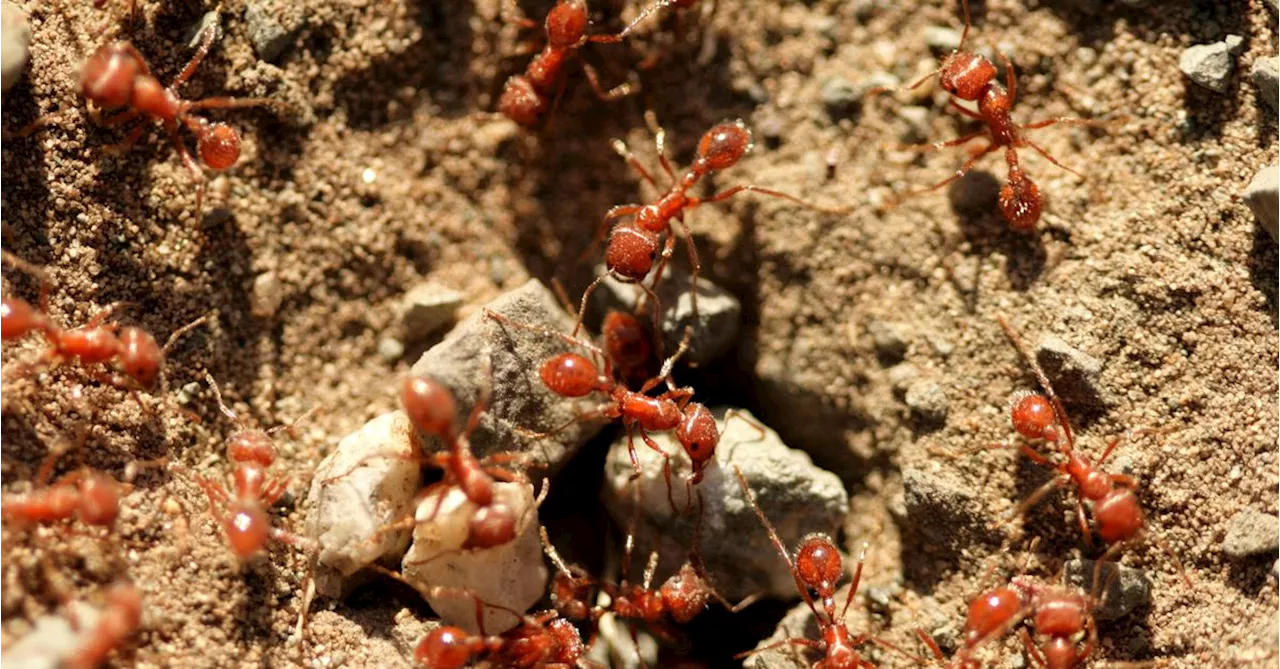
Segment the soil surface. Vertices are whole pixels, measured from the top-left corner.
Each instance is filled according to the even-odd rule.
[[[428,278],[466,294],[462,316],[532,276],[581,292],[596,261],[579,260],[608,207],[655,197],[609,146],[620,137],[655,171],[657,159],[642,111],[654,110],[677,165],[688,165],[700,135],[718,121],[742,117],[756,132],[754,152],[700,190],[749,182],[855,212],[836,217],[748,193],[688,215],[705,274],[742,300],[744,320],[738,347],[720,363],[681,373],[709,403],[742,404],[844,481],[853,499],[840,544],[853,556],[869,541],[863,585],[889,595],[869,614],[866,597],[855,598],[848,624],[921,654],[916,627],[953,639],[972,595],[1020,567],[1051,580],[1066,559],[1100,555],[1081,538],[1071,489],[1048,497],[1018,523],[984,532],[1048,478],[1009,446],[950,458],[933,453],[1012,442],[1005,401],[1036,383],[994,320],[1002,312],[1032,346],[1051,334],[1103,363],[1085,392],[1067,396],[1081,449],[1096,458],[1111,437],[1128,434],[1107,466],[1136,476],[1153,537],[1166,543],[1195,585],[1181,584],[1176,563],[1152,540],[1124,552],[1123,564],[1143,568],[1153,582],[1150,604],[1101,627],[1094,663],[1156,659],[1172,667],[1276,666],[1277,556],[1227,558],[1221,543],[1237,511],[1277,512],[1277,246],[1239,196],[1256,171],[1277,161],[1277,117],[1247,76],[1253,60],[1277,54],[1276,15],[1267,4],[995,0],[974,6],[973,48],[996,44],[1017,64],[1017,121],[1069,116],[1114,121],[1103,128],[1060,125],[1035,131],[1036,141],[1081,178],[1024,149],[1021,161],[1047,197],[1038,231],[1012,232],[995,203],[1005,164],[996,154],[950,186],[893,204],[893,195],[945,180],[967,157],[963,148],[916,155],[894,144],[944,140],[977,130],[932,82],[910,93],[862,99],[867,87],[923,77],[951,47],[930,48],[926,35],[962,26],[954,2],[707,2],[709,12],[664,13],[625,44],[584,48],[607,86],[635,77],[643,91],[615,103],[596,100],[576,64],[549,129],[529,134],[493,113],[504,80],[529,60],[523,42],[540,34],[501,19],[497,0],[257,2],[254,10],[298,31],[273,64],[257,57],[244,2],[139,1],[130,22],[127,2],[19,0],[34,28],[25,78],[3,96],[3,127],[13,131],[42,114],[71,109],[47,130],[3,142],[3,249],[44,269],[53,281],[47,308],[59,324],[83,324],[108,303],[121,323],[142,325],[160,339],[206,313],[214,318],[174,343],[160,391],[135,396],[74,365],[28,368],[45,346],[36,336],[3,347],[3,480],[6,493],[30,490],[43,457],[63,448],[56,474],[88,465],[120,478],[129,463],[167,457],[167,465],[142,468],[112,532],[4,524],[2,636],[6,649],[70,597],[101,603],[103,588],[124,573],[145,592],[144,629],[112,662],[142,666],[405,666],[431,612],[410,589],[379,580],[343,602],[318,601],[301,640],[293,634],[308,568],[303,552],[282,544],[243,566],[230,553],[195,475],[222,480],[230,474],[223,444],[236,425],[220,413],[204,377],[210,373],[247,426],[284,426],[314,407],[292,438],[278,434],[278,471],[295,479],[273,518],[293,530],[309,470],[346,434],[396,405],[395,385],[430,341],[409,342],[404,356],[379,353],[403,292]],[[206,12],[217,11],[224,33],[182,92],[186,97],[267,96],[289,107],[210,112],[242,131],[243,154],[234,168],[208,178],[203,216],[196,218],[196,184],[158,125],[125,154],[109,150],[124,133],[92,124],[79,93],[79,65],[106,39],[130,39],[166,83],[188,60],[190,37]],[[558,475],[543,518],[573,553],[596,554],[613,529],[597,510],[603,442]],[[786,606],[766,604],[692,626],[687,660],[721,666],[771,633]],[[1181,51],[1231,34],[1245,37],[1225,95],[1198,87],[1178,71]],[[905,513],[903,469],[965,492],[972,523]],[[638,7],[600,0],[592,6],[596,31],[618,30]],[[36,301],[40,283],[6,265],[4,293]],[[994,664],[1026,666],[1014,636],[988,654]],[[538,21],[551,4],[536,0],[518,8]],[[892,653],[873,651],[882,667],[911,664]],[[887,326],[901,342],[875,341]]]

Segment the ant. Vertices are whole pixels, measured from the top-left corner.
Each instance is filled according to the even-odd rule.
[[[787,564],[802,598],[812,612],[822,637],[820,641],[799,637],[788,638],[735,656],[736,659],[788,645],[802,645],[823,653],[824,658],[814,666],[820,669],[851,669],[874,668],[873,664],[863,659],[855,648],[869,641],[899,653],[919,663],[923,660],[882,639],[868,634],[853,636],[843,621],[859,585],[865,560],[867,547],[864,543],[840,617],[836,619],[834,598],[837,583],[844,572],[842,560],[838,550],[829,536],[819,533],[811,534],[801,539],[797,547],[794,560],[758,504],[741,469],[735,465],[734,469],[745,497],[766,530],[775,548]],[[823,605],[820,612],[809,590],[816,592]]]
[[[1097,461],[1092,463],[1075,449],[1074,436],[1064,407],[1043,370],[1003,315],[996,316],[998,322],[1043,389],[1045,394],[1021,393],[1015,396],[1011,409],[1013,428],[1026,439],[1044,441],[1056,447],[1067,460],[1057,463],[1023,441],[1019,443],[1020,450],[1035,463],[1054,469],[1059,474],[1026,499],[1011,517],[1019,517],[1049,493],[1063,485],[1074,484],[1077,489],[1076,515],[1087,544],[1092,545],[1092,536],[1085,514],[1085,499],[1090,502],[1098,534],[1105,543],[1112,544],[1096,563],[1094,577],[1096,582],[1102,564],[1122,550],[1125,545],[1139,540],[1145,532],[1145,516],[1135,492],[1139,485],[1137,480],[1128,475],[1107,473],[1101,469],[1122,438],[1113,438]],[[1180,562],[1164,542],[1159,540],[1160,546],[1174,561],[1188,587],[1193,587]]]
[[[607,359],[611,361],[618,379],[628,384],[641,383],[650,377],[651,365],[653,358],[654,344],[649,332],[635,316],[622,311],[610,310],[606,315],[601,327],[601,344]]]
[[[85,469],[68,473],[51,486],[22,495],[3,495],[3,517],[7,520],[44,524],[60,522],[76,516],[85,524],[104,527],[112,526],[119,514],[121,486],[113,479],[103,474]]]
[[[104,610],[93,629],[88,632],[84,641],[61,665],[69,669],[94,669],[103,665],[113,651],[119,648],[140,629],[142,620],[142,594],[136,587],[128,583],[118,583],[106,591]]]
[[[579,48],[589,43],[618,43],[627,37],[641,22],[657,11],[682,0],[659,0],[643,9],[633,21],[618,34],[587,35],[590,22],[585,0],[559,0],[548,13],[544,25],[548,44],[531,60],[524,74],[511,76],[505,83],[498,105],[499,112],[525,128],[537,127],[548,110],[555,108],[549,97],[555,90],[557,102],[564,86],[561,75],[564,66]],[[593,90],[602,101],[610,101],[630,95],[634,91],[628,82],[609,90],[603,89],[595,69],[584,62],[582,67]],[[523,28],[537,28],[537,23],[527,18],[512,19]]]
[[[222,482],[211,481],[198,474],[194,477],[208,497],[210,513],[223,528],[233,553],[242,561],[249,560],[262,552],[269,538],[296,546],[309,546],[309,540],[272,525],[267,510],[276,503],[286,491],[290,482],[288,478],[274,478],[266,470],[274,463],[276,455],[271,435],[282,430],[292,432],[298,423],[312,412],[305,413],[288,426],[276,427],[266,431],[246,428],[237,414],[227,406],[212,375],[206,374],[206,378],[214,394],[222,414],[237,424],[239,429],[227,439],[227,455],[234,464],[232,495]]]
[[[646,120],[653,128],[660,165],[671,180],[671,184],[654,204],[630,204],[613,206],[605,215],[598,228],[592,248],[599,243],[610,221],[632,215],[631,221],[618,222],[610,232],[605,252],[607,272],[589,285],[582,298],[578,321],[573,336],[581,329],[589,297],[602,280],[610,276],[621,282],[639,284],[654,303],[654,327],[658,329],[658,298],[651,288],[642,283],[652,270],[659,251],[661,234],[667,235],[651,285],[657,286],[677,243],[671,219],[679,221],[690,259],[691,286],[696,287],[700,264],[690,228],[683,218],[684,212],[705,204],[722,201],[741,192],[754,192],[783,199],[820,212],[835,214],[848,213],[852,208],[831,209],[812,204],[791,195],[754,185],[738,185],[704,198],[688,195],[688,191],[706,176],[733,167],[753,148],[752,132],[741,119],[723,122],[712,127],[701,138],[697,146],[696,157],[689,169],[678,179],[664,152],[665,131],[657,125],[651,112],[646,112]],[[614,139],[614,148],[641,177],[659,191],[663,190],[622,141]],[[697,290],[691,291],[691,306],[697,320]]]
[[[247,108],[265,106],[284,107],[282,102],[265,98],[236,98],[220,97],[194,101],[183,99],[176,90],[191,77],[210,51],[219,31],[215,24],[205,28],[199,47],[183,69],[166,88],[152,73],[142,54],[130,42],[120,41],[102,45],[89,57],[81,72],[81,91],[90,105],[90,117],[98,124],[109,128],[120,127],[139,119],[158,121],[168,134],[177,153],[196,181],[196,218],[202,215],[205,180],[201,167],[191,155],[178,132],[184,126],[196,136],[198,162],[218,172],[234,166],[240,154],[240,136],[236,129],[222,122],[213,122],[192,113],[199,110]],[[147,128],[145,123],[132,129],[120,143],[110,148],[112,152],[125,152],[133,146]],[[18,132],[20,138],[51,122],[53,116],[45,116]],[[102,118],[103,110],[119,112]]]
[[[1083,174],[1064,165],[1033,141],[1024,135],[1024,131],[1039,129],[1058,124],[1068,124],[1097,126],[1105,123],[1087,119],[1060,117],[1021,125],[1013,122],[1010,114],[1017,92],[1015,71],[1009,59],[997,49],[997,54],[1005,68],[1007,85],[999,83],[997,67],[984,56],[963,48],[971,27],[968,0],[961,0],[966,24],[959,45],[942,62],[939,67],[911,85],[891,88],[877,87],[868,91],[868,96],[899,90],[913,90],[937,75],[942,88],[953,97],[948,100],[949,105],[964,115],[986,125],[982,130],[949,141],[905,147],[920,151],[932,151],[961,145],[984,135],[991,143],[968,160],[950,177],[925,189],[907,193],[904,197],[931,192],[947,185],[962,177],[983,157],[1003,147],[1008,170],[1007,180],[999,192],[999,205],[1006,221],[1017,231],[1028,232],[1034,230],[1042,212],[1043,202],[1039,186],[1021,169],[1016,149],[1029,147],[1057,166],[1083,178]],[[976,112],[959,105],[954,98],[976,103]]]

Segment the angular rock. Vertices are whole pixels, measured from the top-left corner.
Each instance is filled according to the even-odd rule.
[[[1272,118],[1276,116],[1280,93],[1280,59],[1275,56],[1255,59],[1251,71],[1251,78],[1259,98],[1270,108]]]
[[[245,7],[245,19],[248,27],[251,44],[260,59],[269,62],[275,62],[292,44],[295,37],[306,21],[306,6],[302,3],[285,2],[284,0],[249,0]]]
[[[1223,552],[1232,558],[1241,558],[1255,555],[1275,554],[1280,547],[1280,518],[1274,515],[1248,509],[1236,513],[1228,522],[1226,534],[1222,543]]]
[[[319,547],[315,578],[317,592],[328,597],[343,597],[351,585],[347,579],[367,565],[384,560],[398,560],[409,546],[411,529],[380,532],[382,528],[413,513],[415,498],[421,486],[421,463],[410,458],[415,452],[411,432],[413,428],[403,412],[397,411],[377,417],[341,440],[337,448],[317,466],[304,507],[306,535],[316,541]]]
[[[1272,236],[1273,240],[1277,239],[1277,229],[1280,222],[1280,177],[1280,164],[1274,164],[1260,170],[1254,177],[1244,191],[1243,198],[1254,213],[1262,227]]]
[[[991,540],[996,534],[989,524],[993,520],[976,494],[961,482],[955,474],[946,470],[928,471],[907,467],[902,470],[904,491],[903,506],[906,515],[903,520],[913,532],[920,533],[928,543],[949,546]]]
[[[714,410],[721,433],[715,456],[696,488],[692,512],[677,516],[671,505],[682,511],[690,502],[684,481],[691,470],[687,456],[673,436],[665,433],[650,435],[654,442],[673,457],[670,493],[663,471],[663,457],[636,438],[636,452],[643,474],[638,481],[641,494],[633,566],[638,572],[650,551],[658,551],[661,559],[656,580],[665,579],[687,559],[697,514],[697,492],[701,492],[704,508],[700,551],[714,587],[731,602],[753,594],[792,599],[799,597],[792,577],[742,493],[732,466],[740,466],[759,504],[790,550],[806,533],[823,532],[835,537],[848,510],[848,497],[837,476],[814,466],[807,454],[787,447],[774,432],[766,427],[762,436],[750,414],[724,422],[725,410]],[[623,528],[630,524],[633,506],[632,469],[625,435],[613,444],[607,457],[603,497],[610,514]]]
[[[1072,346],[1057,336],[1047,335],[1040,339],[1035,349],[1035,357],[1053,383],[1056,391],[1067,403],[1104,404],[1104,399],[1100,392],[1098,383],[1103,367],[1102,361]]]
[[[441,342],[423,354],[410,373],[434,377],[453,392],[460,413],[457,424],[461,426],[484,387],[502,390],[491,394],[491,401],[470,441],[475,453],[482,457],[494,453],[517,452],[526,454],[541,473],[551,474],[606,423],[601,420],[578,421],[582,414],[595,408],[602,398],[593,395],[574,401],[557,396],[545,387],[538,372],[543,362],[565,351],[584,352],[561,338],[486,318],[482,308],[454,328]],[[552,294],[538,280],[532,280],[484,306],[516,322],[568,334],[576,320],[562,309]],[[439,452],[445,449],[439,440],[422,435],[428,451]],[[563,428],[550,437],[539,437],[530,433],[544,433]]]
[[[908,342],[900,325],[879,320],[872,320],[867,323],[867,330],[870,335],[877,354],[882,363],[893,364],[901,361],[908,350]]]
[[[19,81],[28,58],[28,46],[32,35],[27,14],[8,0],[4,0],[0,5],[0,90],[6,91]]]
[[[1116,564],[1112,562],[1104,562],[1099,572],[1098,592],[1102,599],[1101,605],[1094,610],[1094,616],[1100,623],[1122,618],[1133,610],[1149,603],[1152,584],[1145,571]],[[1080,588],[1086,592],[1092,592],[1096,561],[1081,559],[1072,559],[1065,564],[1065,577],[1067,584]]]
[[[526,483],[499,482],[494,485],[494,500],[513,509],[518,520],[514,539],[508,543],[485,549],[462,549],[469,532],[469,522],[476,508],[456,486],[440,487],[423,499],[417,510],[412,545],[402,561],[402,576],[421,590],[434,611],[446,622],[478,633],[475,601],[457,592],[429,590],[434,587],[469,589],[484,602],[524,613],[546,593],[547,574],[538,532],[538,515],[532,486]],[[517,625],[520,620],[508,610],[485,606],[484,629],[487,634],[499,634]]]
[[[1220,93],[1226,93],[1234,64],[1234,54],[1242,43],[1239,37],[1233,35],[1224,41],[1192,46],[1182,52],[1179,62],[1180,71],[1195,83],[1207,89]]]
[[[665,353],[669,355],[677,349],[685,333],[686,327],[691,327],[689,347],[683,358],[685,362],[697,365],[706,364],[721,356],[734,345],[741,323],[741,305],[735,296],[700,276],[697,282],[697,296],[698,316],[694,319],[690,276],[680,268],[668,267],[665,276],[656,290],[662,309],[660,319]],[[607,276],[592,295],[595,321],[599,322],[607,311],[613,309],[632,312],[642,292],[633,284],[628,284]],[[646,326],[652,323],[652,311],[647,311],[638,317]],[[604,275],[605,269],[601,266],[597,271]]]
[[[453,320],[455,312],[463,304],[464,296],[458,292],[433,282],[428,282],[414,287],[407,291],[400,306],[400,316],[406,341],[418,341],[431,335]]]
[[[944,390],[938,383],[928,380],[920,380],[912,383],[906,389],[904,401],[911,410],[914,416],[925,423],[940,424],[945,422],[949,408],[949,402]]]

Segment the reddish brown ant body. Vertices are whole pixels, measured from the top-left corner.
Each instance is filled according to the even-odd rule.
[[[54,523],[77,517],[85,524],[106,527],[113,525],[119,514],[121,487],[115,480],[104,474],[87,470],[77,470],[66,475],[53,485],[22,495],[5,495],[1,504],[4,520],[44,524]]]
[[[233,127],[198,116],[192,112],[210,109],[232,109],[262,106],[280,106],[278,101],[261,98],[211,98],[194,101],[183,99],[177,91],[194,73],[210,50],[219,30],[215,25],[207,28],[196,52],[167,88],[153,74],[140,52],[128,42],[116,42],[102,45],[90,57],[80,73],[83,96],[92,104],[91,115],[97,119],[100,110],[120,112],[99,120],[105,127],[118,127],[142,118],[159,122],[168,134],[176,151],[197,182],[196,203],[197,217],[201,216],[205,186],[203,172],[178,134],[184,126],[196,136],[199,161],[211,169],[221,171],[232,167],[240,155],[240,136]],[[126,151],[140,138],[147,126],[142,124],[134,128],[116,148]]]
[[[51,346],[44,356],[44,362],[73,361],[85,366],[115,362],[119,369],[144,389],[153,389],[163,367],[165,351],[151,334],[140,328],[132,326],[121,327],[115,322],[105,322],[117,305],[111,305],[97,313],[86,325],[71,329],[61,329],[42,312],[20,298],[4,298],[0,303],[0,319],[3,341],[13,341],[34,332],[42,333]],[[178,331],[185,334],[194,324]]]
[[[651,14],[668,5],[674,0],[660,0],[645,8],[630,24],[617,34],[589,35],[590,22],[585,0],[559,0],[549,12],[544,23],[547,45],[530,62],[524,74],[511,76],[506,82],[498,104],[499,112],[525,128],[536,127],[554,106],[551,96],[563,87],[562,75],[564,67],[581,46],[590,43],[619,43]],[[583,68],[593,89],[601,100],[608,101],[629,95],[633,92],[630,84],[624,84],[607,91],[603,89],[594,68],[583,62]],[[536,27],[536,23],[528,19],[518,19],[521,26],[529,28]]]
[[[142,617],[142,594],[133,584],[121,583],[111,587],[106,593],[105,608],[97,623],[85,636],[85,641],[64,662],[63,666],[69,669],[94,669],[105,664],[111,653],[123,646],[141,627]]]
[[[607,359],[611,362],[619,380],[629,385],[641,383],[651,377],[654,357],[654,344],[649,333],[639,319],[626,312],[611,310],[606,315],[601,327],[601,345]]]
[[[934,191],[961,178],[983,157],[1003,147],[1008,169],[1007,180],[999,192],[999,204],[1004,218],[1016,231],[1029,232],[1035,229],[1043,207],[1043,200],[1039,188],[1019,165],[1017,149],[1030,147],[1055,165],[1084,178],[1082,174],[1062,164],[1043,148],[1025,136],[1024,132],[1060,124],[1099,125],[1097,121],[1075,118],[1056,118],[1022,125],[1014,123],[1010,114],[1017,92],[1015,72],[1009,58],[996,51],[1006,70],[1007,86],[997,80],[998,72],[996,66],[984,56],[963,48],[971,27],[968,0],[961,0],[966,24],[959,45],[943,61],[937,69],[908,86],[870,89],[868,96],[890,91],[915,89],[936,75],[943,89],[953,97],[948,101],[951,107],[968,117],[984,124],[983,130],[948,141],[909,147],[917,150],[930,151],[962,145],[976,138],[985,136],[990,142],[988,146],[965,162],[952,176],[932,186],[909,194],[913,195]],[[977,112],[972,111],[956,103],[955,98],[977,104]]]

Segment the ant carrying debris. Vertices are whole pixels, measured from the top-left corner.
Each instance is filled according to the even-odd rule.
[[[990,143],[967,161],[950,177],[925,189],[909,192],[903,198],[935,191],[961,178],[983,157],[1003,147],[1008,168],[1007,180],[1000,190],[999,203],[1004,218],[1016,231],[1029,232],[1035,229],[1043,207],[1043,200],[1039,188],[1022,169],[1018,161],[1017,149],[1029,147],[1057,166],[1083,178],[1083,174],[1064,165],[1033,141],[1025,136],[1023,132],[1061,124],[1100,126],[1107,122],[1076,118],[1060,117],[1027,124],[1014,124],[1010,114],[1017,92],[1015,71],[1009,59],[997,49],[997,54],[1006,70],[1007,86],[999,83],[997,67],[983,55],[963,49],[971,27],[968,0],[961,0],[965,23],[959,46],[941,62],[939,67],[912,84],[893,88],[877,87],[867,92],[870,96],[888,92],[915,89],[936,75],[943,89],[954,97],[948,100],[950,106],[969,118],[979,121],[985,126],[982,130],[948,141],[904,147],[915,151],[935,151],[943,148],[959,146],[979,137],[986,137]],[[954,98],[976,103],[976,112],[959,105]]]
[[[618,43],[627,37],[635,28],[652,14],[665,7],[682,0],[659,0],[643,9],[633,21],[618,34],[587,35],[590,22],[585,0],[559,0],[548,13],[544,25],[547,43],[543,50],[531,60],[524,74],[511,76],[506,82],[498,104],[499,111],[517,124],[529,128],[538,126],[547,112],[556,106],[550,97],[554,91],[557,102],[565,87],[562,77],[563,67],[581,47],[589,43]],[[602,101],[611,101],[634,93],[631,83],[625,83],[609,90],[604,89],[594,68],[584,62],[582,67],[593,90]],[[524,28],[537,28],[537,23],[527,18],[511,19]]]

